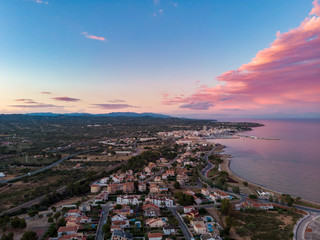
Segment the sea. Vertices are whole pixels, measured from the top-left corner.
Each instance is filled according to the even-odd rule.
[[[320,119],[253,119],[255,120],[242,119],[241,121],[259,122],[265,126],[255,128],[251,131],[245,132],[239,134],[267,138],[276,138],[280,140],[250,139],[252,138],[228,139],[219,139],[216,141],[226,146],[225,153],[232,155],[230,169],[237,175],[249,181],[276,191],[320,203]]]

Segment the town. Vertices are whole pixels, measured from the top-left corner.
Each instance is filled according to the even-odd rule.
[[[72,239],[94,239],[98,240],[107,239],[149,239],[153,240],[168,239],[228,239],[255,234],[271,234],[259,228],[265,228],[242,218],[247,215],[267,215],[279,226],[284,224],[277,215],[287,217],[286,231],[277,231],[272,234],[285,237],[291,236],[295,222],[303,212],[292,206],[294,199],[288,195],[278,195],[253,185],[233,179],[226,170],[225,164],[227,157],[223,152],[223,146],[219,143],[218,138],[233,138],[242,129],[222,122],[217,128],[217,122],[192,129],[157,131],[142,135],[111,138],[100,138],[90,143],[90,148],[85,148],[82,144],[77,146],[79,154],[62,153],[60,162],[49,169],[30,168],[29,173],[18,176],[12,174],[8,177],[3,171],[2,182],[3,180],[2,193],[15,189],[19,190],[20,184],[36,186],[39,179],[46,179],[49,172],[53,179],[62,175],[66,186],[58,189],[52,184],[48,185],[52,191],[43,195],[35,193],[27,198],[21,198],[14,206],[4,209],[0,218],[4,239],[40,239],[63,240]],[[102,127],[96,124],[87,126],[89,129]],[[40,193],[45,191],[39,184],[37,188]],[[77,144],[71,142],[70,147]],[[3,194],[3,204],[6,199]]]

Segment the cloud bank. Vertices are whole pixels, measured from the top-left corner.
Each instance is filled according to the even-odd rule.
[[[196,93],[188,97],[176,97],[164,96],[163,103],[167,105],[178,104],[180,108],[196,110],[225,110],[232,109],[278,111],[286,110],[295,111],[297,108],[300,111],[319,111],[320,95],[320,6],[318,1],[313,1],[314,6],[310,13],[298,27],[287,32],[283,33],[278,32],[275,39],[268,48],[259,51],[253,59],[236,70],[228,71],[217,77],[221,84],[210,88],[208,87],[199,89]]]
[[[138,106],[134,106],[129,104],[91,104],[92,106],[103,109],[117,109],[132,108],[139,108]]]
[[[57,101],[71,102],[75,102],[80,101],[80,99],[68,97],[54,97],[56,98],[52,98]]]

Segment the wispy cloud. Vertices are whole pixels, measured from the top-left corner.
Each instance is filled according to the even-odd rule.
[[[45,104],[39,103],[37,104],[33,104],[17,105],[9,105],[9,107],[20,108],[57,108],[62,106],[60,106],[50,104]]]
[[[109,100],[108,102],[113,103],[123,103],[127,101],[120,99],[111,99],[113,100]]]
[[[86,32],[82,32],[82,36],[83,34],[86,38],[102,41],[107,41],[107,39],[103,37],[92,35]]]
[[[41,94],[44,94],[49,95],[53,93],[49,92],[43,91],[45,92],[41,92]]]
[[[57,101],[71,102],[75,102],[80,101],[80,99],[68,97],[54,97],[56,98],[51,98]]]
[[[117,109],[132,108],[139,108],[138,106],[134,106],[129,104],[91,104],[92,106],[103,109]]]
[[[214,103],[208,102],[199,102],[195,103],[191,102],[192,103],[185,104],[180,106],[180,108],[186,108],[194,110],[206,110],[215,105],[212,104]]]
[[[25,0],[23,1],[35,2],[33,3],[44,4],[48,4],[48,2],[47,1],[39,0]]]
[[[294,111],[296,110],[308,112],[319,110],[320,96],[320,6],[318,1],[313,1],[314,6],[310,13],[300,25],[300,26],[284,33],[277,32],[275,40],[271,43],[269,47],[258,52],[251,62],[243,65],[236,70],[226,72],[217,78],[221,83],[216,86],[198,89],[197,92],[188,97],[175,96],[175,97],[164,96],[163,103],[168,105],[177,104],[182,108],[191,109],[207,110],[212,108],[216,110],[233,109],[251,110],[265,112],[265,110],[270,111]]]

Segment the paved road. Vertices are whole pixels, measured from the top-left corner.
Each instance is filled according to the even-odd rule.
[[[185,239],[190,240],[194,237],[190,234],[190,232],[185,224],[183,220],[179,215],[177,212],[175,207],[172,208],[170,208],[171,211],[178,221],[180,226],[180,228],[182,231],[184,235]]]
[[[14,212],[20,210],[22,208],[29,208],[33,205],[38,204],[45,198],[47,194],[46,194],[42,196],[25,203],[22,204],[10,209],[5,211],[1,213],[0,212],[0,216],[4,214]],[[109,172],[122,165],[122,163],[117,163],[117,164],[109,166],[107,170],[107,172]],[[63,187],[57,190],[56,191],[61,194],[66,188],[66,186]],[[80,181],[83,179],[79,180]]]
[[[104,240],[104,233],[102,228],[103,226],[107,221],[108,216],[111,206],[109,205],[105,205],[102,209],[102,211],[100,219],[97,230],[95,240]]]
[[[1,183],[6,183],[11,181],[15,181],[23,178],[26,177],[39,173],[43,171],[45,171],[59,164],[65,160],[66,160],[75,156],[86,153],[101,150],[100,148],[98,149],[96,149],[83,151],[69,155],[51,164],[40,169],[34,171],[27,174],[22,175],[14,178],[9,179],[5,179],[1,180]]]

